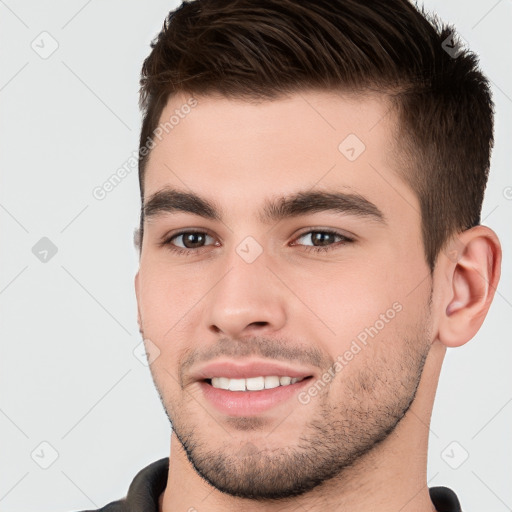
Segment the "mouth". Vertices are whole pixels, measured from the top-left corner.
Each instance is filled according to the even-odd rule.
[[[298,364],[273,360],[256,358],[235,360],[224,358],[220,358],[197,367],[189,376],[189,382],[195,383],[200,388],[207,407],[218,413],[230,416],[253,416],[261,414],[281,404],[293,407],[302,406],[297,396],[301,389],[310,385],[315,376],[315,369]]]
[[[260,391],[268,389],[272,389],[283,386],[289,386],[301,381],[312,378],[312,376],[301,377],[281,376],[254,376],[256,377],[242,378],[215,377],[204,379],[204,382],[211,385],[213,388],[239,392],[256,391]]]
[[[231,417],[251,417],[260,415],[280,405],[288,403],[292,404],[295,397],[295,407],[303,406],[296,396],[300,391],[310,384],[314,376],[306,376],[301,378],[286,376],[259,376],[248,378],[236,378],[218,377],[208,378],[198,381],[204,397],[209,405],[213,407],[216,411]]]

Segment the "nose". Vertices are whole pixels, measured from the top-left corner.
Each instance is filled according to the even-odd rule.
[[[286,289],[280,282],[274,269],[270,269],[269,260],[264,253],[251,263],[247,262],[234,251],[232,255],[225,262],[223,276],[208,295],[209,302],[204,312],[209,329],[215,333],[237,339],[245,335],[257,335],[282,329],[286,322]]]

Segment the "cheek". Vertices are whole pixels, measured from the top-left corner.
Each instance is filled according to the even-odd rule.
[[[299,319],[304,315],[297,316],[296,321],[303,322],[301,329],[314,339],[333,360],[340,358],[344,366],[353,360],[358,360],[355,364],[349,363],[352,369],[360,368],[360,364],[372,364],[371,354],[373,349],[368,347],[380,346],[388,356],[392,353],[401,353],[405,341],[403,332],[414,333],[419,319],[423,318],[425,311],[425,299],[428,294],[429,281],[427,279],[418,286],[417,279],[411,279],[412,268],[408,268],[409,263],[399,261],[398,255],[390,253],[386,256],[381,254],[379,258],[355,258],[338,265],[314,266],[300,278],[292,275],[288,276],[297,287],[293,289],[311,311],[315,313],[319,320],[308,314],[308,322]]]
[[[139,273],[139,307],[146,336],[152,336],[160,341],[166,334],[192,306],[198,287],[198,281],[184,276],[177,272],[171,272],[166,266],[152,262],[141,265]]]
[[[401,295],[396,283],[392,284],[388,280],[389,273],[382,264],[369,261],[346,261],[338,265],[318,265],[303,273],[301,277],[290,275],[289,279],[294,283],[294,289],[305,305],[315,313],[326,325],[334,336],[342,342],[350,339],[366,328],[379,321],[381,315],[385,315],[389,311],[388,316],[393,317],[397,306],[393,310],[393,305]],[[329,338],[327,329],[325,339]]]
[[[144,334],[158,349],[160,356],[151,366],[153,374],[172,387],[176,385],[178,363],[183,354],[194,346],[194,340],[202,339],[205,332],[201,332],[205,324],[205,308],[208,304],[208,292],[218,279],[218,273],[212,270],[195,268],[185,266],[170,268],[168,263],[155,258],[150,263],[147,259],[141,266],[139,273],[139,306]],[[171,379],[169,372],[176,378]]]

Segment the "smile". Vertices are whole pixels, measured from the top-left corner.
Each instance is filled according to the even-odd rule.
[[[304,378],[299,378],[287,376],[255,376],[257,377],[245,378],[216,377],[209,379],[211,384],[214,388],[235,391],[259,391],[265,389],[272,389],[281,386],[287,386],[303,380]]]
[[[249,417],[258,415],[291,401],[293,407],[303,407],[297,396],[313,377],[309,376],[300,378],[285,376],[258,376],[260,377],[240,378],[214,377],[210,379],[205,379],[198,382],[208,405],[213,407],[216,411],[229,416],[242,416]]]

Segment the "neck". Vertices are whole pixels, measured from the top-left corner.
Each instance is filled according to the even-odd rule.
[[[429,488],[426,480],[429,427],[435,393],[445,349],[438,341],[431,347],[414,401],[404,417],[390,435],[336,478],[322,484],[306,494],[277,502],[263,502],[233,497],[220,492],[205,481],[196,473],[174,433],[171,437],[171,450],[167,486],[160,498],[159,512],[170,512],[174,510],[194,511],[207,509],[211,512],[233,512],[242,509],[248,512],[258,512],[289,511],[303,509],[312,512],[329,510],[336,511],[366,512],[376,510],[383,512],[431,512],[435,511],[429,496]]]

